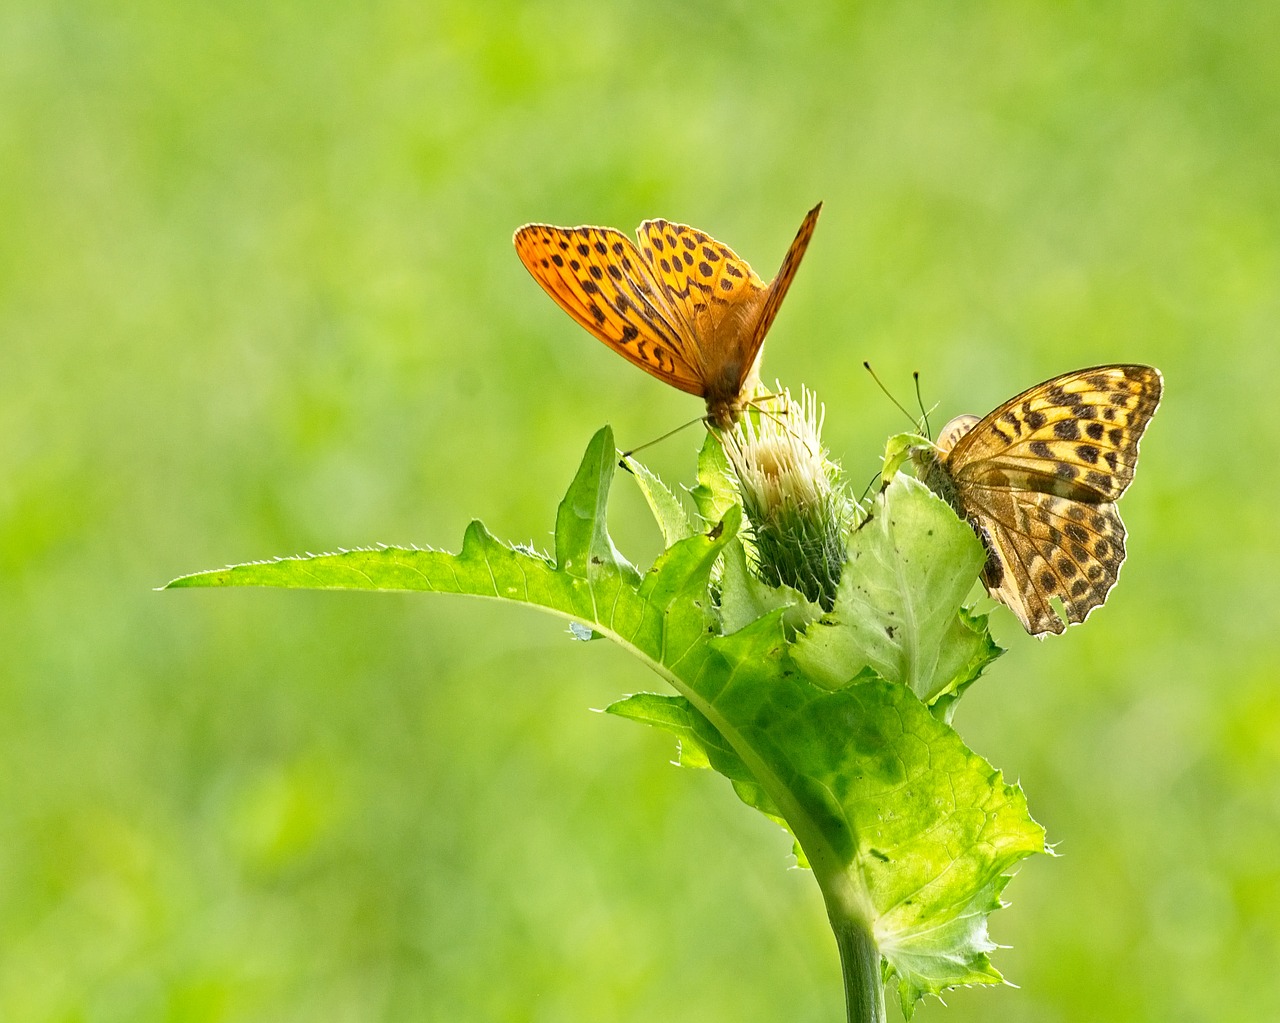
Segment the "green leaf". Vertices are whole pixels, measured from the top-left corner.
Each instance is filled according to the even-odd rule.
[[[606,707],[605,712],[667,731],[676,736],[678,743],[678,764],[689,768],[710,769],[712,764],[706,735],[698,735],[701,730],[710,729],[709,723],[694,710],[688,700],[681,697],[647,693],[638,693],[623,698]],[[734,757],[736,763],[728,768],[746,774],[746,769],[717,734],[717,740],[710,744]]]
[[[995,983],[1001,978],[990,964],[985,915],[997,907],[1006,872],[1022,858],[1043,850],[1043,830],[1030,818],[1020,788],[1005,784],[999,772],[971,750],[903,685],[869,677],[833,692],[814,684],[795,670],[776,620],[765,619],[738,633],[711,641],[729,669],[704,688],[719,728],[758,776],[776,778],[784,795],[776,800],[817,874],[833,919],[848,918],[868,924],[899,988],[906,1014],[919,997],[959,984]]]
[[[594,570],[603,566],[617,567],[630,576],[637,574],[616,549],[608,534],[605,515],[609,488],[614,474],[617,456],[611,430],[605,427],[593,437],[575,478],[559,507],[556,522],[555,541],[558,569],[577,578],[586,579],[594,574]]]
[[[697,482],[691,491],[698,511],[704,522],[710,524],[720,521],[727,509],[739,503],[733,472],[719,439],[709,431],[699,453],[697,467]]]
[[[955,666],[953,680],[941,694],[929,705],[932,712],[941,720],[950,723],[960,696],[982,675],[990,664],[1005,652],[990,635],[987,615],[976,616],[967,608],[962,608],[958,614],[967,632],[951,654]],[[963,659],[966,651],[969,660]],[[949,666],[943,671],[953,671]]]
[[[639,695],[612,705],[610,712],[665,729],[679,736],[686,764],[707,764],[728,778],[743,801],[787,826],[818,881],[837,932],[872,933],[909,1014],[917,999],[952,985],[995,982],[985,924],[1014,862],[1043,848],[1043,832],[1028,815],[1021,792],[973,752],[905,686],[879,676],[891,672],[928,690],[954,693],[985,664],[982,621],[958,613],[962,578],[976,576],[972,533],[916,482],[903,479],[889,488],[871,524],[855,536],[847,599],[796,643],[796,607],[786,595],[778,608],[746,584],[740,506],[726,502],[711,440],[704,448],[699,504],[702,514],[721,515],[708,529],[676,540],[643,575],[618,553],[606,529],[606,502],[617,456],[607,428],[594,437],[556,516],[555,558],[503,544],[476,521],[467,528],[461,552],[382,548],[245,565],[175,580],[171,587],[243,585],[465,593],[537,605],[610,638],[643,660],[676,690],[678,697]],[[873,602],[883,600],[903,625],[886,645],[876,634],[886,613]],[[712,587],[712,570],[729,554],[724,587]],[[732,632],[725,630],[717,593],[725,593]],[[940,689],[932,680],[941,673],[955,676]],[[842,638],[819,643],[813,633]]]
[[[883,678],[908,685],[923,701],[930,702],[971,682],[999,652],[982,624],[961,609],[984,563],[985,553],[971,528],[957,518],[953,511],[918,481],[899,474],[874,503],[870,519],[851,535],[850,552],[833,610],[809,628],[796,645],[795,658],[814,679],[831,689],[841,686],[867,666]]]
[[[671,678],[674,665],[704,657],[705,637],[718,616],[707,595],[711,569],[740,526],[741,510],[733,506],[707,534],[698,533],[669,547],[643,577],[615,550],[604,520],[607,495],[616,462],[612,433],[606,428],[596,434],[558,511],[554,561],[528,548],[508,546],[495,538],[477,521],[467,527],[461,553],[387,547],[248,564],[182,577],[167,587],[260,586],[293,588],[447,592],[497,598],[535,605],[588,626],[631,649]]]
[[[735,792],[743,802],[765,815],[790,833],[789,825],[769,796],[721,733],[683,697],[640,692],[605,707],[606,712],[670,732],[678,739],[679,766],[694,768],[711,768],[730,780]],[[809,865],[800,846],[796,842],[794,849],[798,864],[805,867]]]
[[[733,748],[715,728],[683,697],[640,692],[607,706],[606,712],[671,732],[679,741],[679,765],[694,768],[712,768],[732,782],[742,800],[786,827],[786,823]]]
[[[630,456],[626,456],[623,461],[627,469],[631,473],[645,498],[668,546],[693,534],[694,529],[680,500],[647,466]]]
[[[926,437],[913,433],[904,433],[892,436],[888,439],[882,465],[881,478],[886,485],[894,479],[902,468],[910,459],[913,451],[920,448],[933,448],[932,442]]]
[[[746,548],[740,537],[727,546],[724,552],[720,586],[721,625],[723,633],[733,633],[774,610],[788,609],[784,617],[790,627],[798,631],[823,615],[821,607],[790,586],[769,586],[759,579],[749,566]]]

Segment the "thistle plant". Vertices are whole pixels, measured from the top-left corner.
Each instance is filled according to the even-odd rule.
[[[605,636],[646,663],[671,691],[630,695],[608,706],[608,713],[668,731],[677,738],[681,766],[714,770],[729,780],[738,799],[789,831],[798,863],[809,868],[822,893],[841,959],[849,1021],[883,1021],[886,985],[895,991],[909,1019],[922,998],[959,985],[1000,984],[987,924],[1018,861],[1045,849],[1043,830],[1029,815],[1023,793],[963,742],[948,723],[956,701],[1001,652],[989,635],[986,619],[964,606],[987,558],[975,532],[942,500],[913,478],[897,474],[864,509],[848,494],[821,442],[822,413],[813,394],[783,395],[776,408],[748,413],[731,429],[712,431],[699,454],[696,483],[682,498],[634,457],[623,462],[647,500],[666,545],[651,567],[637,568],[615,547],[606,527],[606,505],[620,462],[608,427],[593,436],[557,513],[553,552],[503,543],[476,520],[466,530],[460,552],[382,547],[248,564],[177,578],[169,588],[240,586],[459,593],[533,605],[570,620],[576,633]]]

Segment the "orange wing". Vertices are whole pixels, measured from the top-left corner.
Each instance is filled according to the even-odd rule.
[[[768,286],[732,250],[699,230],[661,220],[646,221],[639,227],[640,249],[615,229],[592,227],[563,228],[533,223],[519,229],[513,237],[518,256],[543,289],[584,328],[634,364],[674,387],[706,399],[710,421],[723,426],[735,422],[745,401],[761,346],[810,240],[822,204],[808,213],[774,280]]]
[[[673,307],[680,311],[692,337],[696,339],[702,374],[709,381],[720,382],[721,368],[729,366],[737,368],[739,386],[747,379],[770,327],[810,241],[822,206],[820,202],[805,218],[773,282],[767,285],[733,250],[697,229],[663,220],[645,221],[638,230],[642,253]]]
[[[756,327],[750,352],[752,359],[762,345],[769,329],[797,271],[813,234],[822,206],[821,201],[806,215],[799,230],[788,251],[778,272],[769,286],[769,291],[762,314]]]
[[[763,303],[767,287],[750,266],[729,248],[699,230],[659,219],[642,223],[638,229],[641,251],[650,270],[658,281],[671,305],[679,311],[691,334],[704,346],[717,337],[722,323],[737,311],[737,335],[753,327]]]
[[[513,240],[519,258],[545,292],[590,333],[637,366],[683,392],[704,396],[706,387],[693,338],[682,314],[671,303],[633,243],[624,234],[609,228],[587,227],[565,228],[531,223],[517,230]]]

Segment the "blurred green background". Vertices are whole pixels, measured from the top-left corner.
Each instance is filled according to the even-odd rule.
[[[628,367],[554,308],[515,259],[509,235],[526,220],[632,226],[657,215],[709,230],[770,277],[808,206],[826,200],[822,223],[769,342],[765,378],[814,385],[828,404],[827,441],[861,487],[902,418],[864,377],[865,358],[904,396],[915,368],[940,416],[987,409],[1047,375],[1101,361],[1152,361],[1168,386],[1124,510],[1132,541],[1121,585],[1086,627],[1038,644],[1001,609],[994,626],[1011,651],[961,706],[956,725],[971,745],[1022,784],[1062,857],[1028,862],[992,922],[1011,989],[955,992],[923,1020],[1172,1021],[1280,1018],[1280,728],[1275,447],[1280,346],[1280,7],[1267,2],[1002,4],[674,3],[79,4],[36,1],[0,7],[0,1016],[3,1020],[839,1020],[843,1012],[835,952],[814,884],[790,864],[788,841],[709,773],[677,771],[668,738],[589,711],[657,681],[613,647],[570,643],[562,624],[529,611],[443,598],[262,592],[152,593],[171,576],[236,561],[379,542],[455,547],[473,515],[504,537],[547,545],[556,503],[592,431],[607,420],[633,446],[696,414],[701,405]],[[659,540],[625,479],[613,501],[616,538],[636,560],[653,556]],[[694,429],[650,452],[660,472],[687,480],[699,436]]]

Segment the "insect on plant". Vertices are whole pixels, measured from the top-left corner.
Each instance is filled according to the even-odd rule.
[[[914,446],[911,453],[921,479],[973,525],[989,554],[981,578],[990,595],[1011,609],[1029,634],[1062,633],[1067,625],[1079,623],[1106,600],[1125,558],[1125,529],[1115,503],[1134,479],[1140,439],[1160,403],[1163,381],[1158,370],[1144,365],[1105,365],[1065,373],[1028,389],[980,419],[972,414],[956,417],[943,428],[935,445]],[[1051,600],[1057,598],[1065,609],[1065,621],[1055,613]]]
[[[513,239],[518,256],[540,286],[578,323],[620,355],[669,385],[705,399],[709,423],[723,429],[733,426],[750,403],[759,386],[758,365],[764,341],[805,253],[821,210],[821,202],[807,214],[774,279],[766,285],[734,251],[697,229],[663,220],[644,221],[638,229],[639,248],[617,229],[584,226],[572,228],[530,223],[516,231]]]
[[[506,544],[472,521],[456,554],[434,549],[379,547],[240,565],[176,579],[169,587],[253,586],[458,593],[535,605],[572,622],[575,634],[604,636],[644,662],[673,691],[625,696],[607,710],[676,735],[682,766],[713,769],[731,782],[735,796],[788,831],[798,863],[813,871],[840,954],[848,1020],[880,1023],[889,986],[909,1019],[922,999],[959,985],[1000,984],[987,927],[1018,862],[1045,849],[1044,831],[1029,814],[1024,792],[965,744],[950,723],[958,702],[1002,653],[969,598],[979,580],[1034,634],[1063,631],[1105,600],[1124,556],[1124,530],[1114,505],[1133,477],[1139,441],[1161,397],[1161,375],[1151,367],[1113,364],[1053,377],[980,418],[963,417],[948,424],[936,445],[915,433],[889,439],[883,487],[866,505],[854,498],[821,440],[822,408],[811,393],[779,390],[780,416],[751,407],[762,343],[807,247],[819,209],[807,215],[773,283],[765,285],[736,254],[700,231],[656,220],[640,225],[640,248],[611,228],[526,226],[514,236],[520,259],[549,294],[596,337],[662,381],[705,398],[710,425],[686,500],[633,457],[626,462],[664,537],[664,551],[643,571],[621,555],[609,535],[605,513],[619,455],[607,426],[592,437],[556,514],[553,551]],[[1065,608],[1065,623],[1051,612],[1055,598]],[[921,479],[900,472],[910,462]]]

